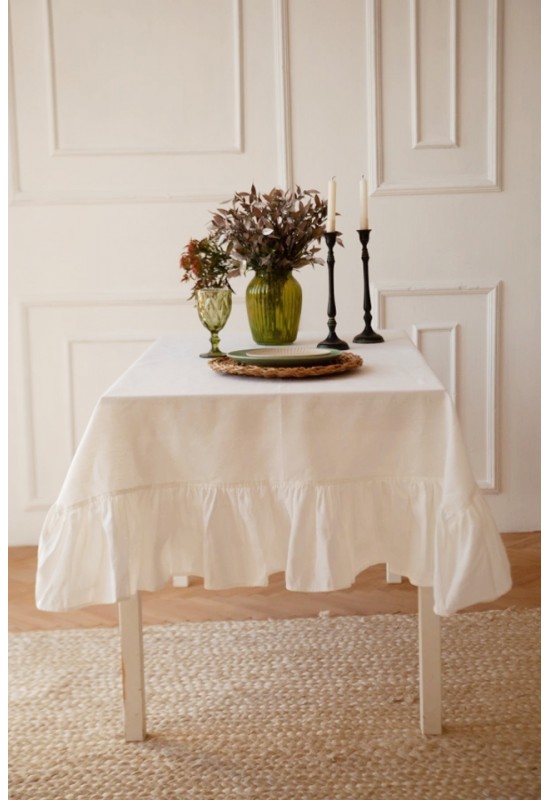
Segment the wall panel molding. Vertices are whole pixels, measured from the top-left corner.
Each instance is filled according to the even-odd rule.
[[[103,345],[108,344],[112,346],[129,343],[140,344],[147,346],[153,344],[154,338],[136,334],[130,334],[123,336],[108,336],[94,335],[74,337],[65,339],[65,368],[67,379],[67,395],[69,399],[68,408],[69,412],[67,420],[67,426],[69,434],[71,452],[74,456],[78,442],[78,436],[76,422],[77,413],[75,397],[75,365],[76,359],[75,348],[80,345]]]
[[[46,496],[42,488],[37,465],[41,463],[37,438],[42,422],[37,418],[38,398],[56,405],[56,416],[48,422],[61,427],[56,456],[68,464],[73,455],[77,443],[75,393],[75,348],[79,345],[111,345],[146,344],[174,327],[167,318],[170,307],[176,311],[175,318],[181,321],[181,330],[185,330],[184,313],[195,316],[195,309],[183,302],[181,297],[162,293],[122,293],[109,295],[40,295],[24,298],[19,304],[21,339],[21,359],[24,404],[25,456],[27,467],[27,479],[25,511],[46,511],[56,498]],[[37,330],[51,337],[46,347],[52,364],[43,365],[39,350],[43,337],[37,335]],[[39,365],[47,367],[49,378],[47,387],[42,383],[36,372],[37,358]],[[106,327],[103,316],[109,311],[114,314]],[[64,320],[64,315],[78,312],[78,318]],[[244,305],[244,298],[238,297],[233,299],[236,306]],[[123,314],[125,318],[118,325],[118,317]],[[128,322],[128,314],[132,315],[132,323]]]
[[[292,136],[288,0],[272,0],[271,6],[245,5],[245,0],[231,0],[232,23],[226,33],[235,43],[233,50],[236,99],[234,141],[224,148],[132,147],[107,147],[98,142],[98,147],[71,147],[59,140],[59,88],[55,68],[55,0],[38,0],[33,4],[19,6],[11,16],[9,33],[10,73],[10,105],[12,140],[10,169],[12,173],[10,204],[27,206],[66,205],[167,204],[218,204],[227,199],[240,173],[249,172],[259,181],[262,170],[274,175],[267,179],[286,188],[293,184]],[[251,125],[245,114],[254,114],[254,99],[266,79],[270,82],[264,93],[273,89],[267,129],[273,142],[273,155],[265,159],[265,138],[257,124]],[[271,37],[266,42],[262,76],[251,74],[253,54],[244,51],[250,47],[250,27],[257,19],[263,25],[268,24]],[[44,51],[42,59],[35,58],[23,80],[24,51],[28,47]],[[18,114],[25,125],[26,135],[20,138]],[[28,120],[36,122],[35,132],[30,136]],[[37,106],[28,98],[41,92]],[[132,176],[146,175],[146,182],[137,182]],[[165,177],[180,175],[184,176],[177,182]],[[208,171],[200,170],[200,163],[209,164]]]
[[[91,192],[76,194],[70,191],[40,192],[15,190],[12,196],[11,204],[23,206],[78,205],[117,205],[122,204],[126,205],[157,204],[219,204],[227,200],[228,193],[220,191],[219,193],[189,194],[176,194],[162,195],[158,194],[146,195],[128,195],[118,191],[109,192],[103,191],[95,193]]]
[[[110,147],[69,147],[61,145],[59,133],[59,116],[58,89],[55,64],[56,59],[55,46],[53,0],[44,0],[45,6],[43,18],[45,27],[44,36],[46,42],[49,109],[50,145],[52,157],[79,156],[129,156],[144,155],[148,156],[189,155],[194,156],[236,154],[243,152],[244,133],[243,128],[244,109],[243,84],[242,4],[242,0],[230,0],[232,8],[231,21],[231,35],[233,42],[233,55],[235,106],[235,124],[233,132],[233,142],[224,148],[199,147],[190,149],[163,147],[154,148]]]
[[[486,0],[488,21],[486,38],[487,60],[487,97],[485,141],[486,169],[482,175],[459,170],[454,173],[439,170],[436,176],[422,178],[423,170],[419,168],[417,178],[403,181],[387,178],[385,167],[383,92],[383,73],[381,61],[382,35],[381,0],[366,0],[367,106],[368,153],[367,157],[370,194],[377,195],[444,194],[497,191],[501,190],[501,67],[502,5],[501,0]],[[460,150],[458,135],[459,120],[457,78],[459,37],[458,33],[456,0],[451,0],[451,36],[456,45],[450,52],[451,75],[451,111],[449,143],[441,142],[423,143],[419,136],[419,97],[417,35],[417,0],[409,0],[409,40],[411,48],[409,63],[410,70],[412,147],[413,152],[445,149]]]
[[[291,85],[290,66],[289,17],[288,0],[273,0],[274,32],[275,38],[276,80],[276,89],[279,177],[280,188],[291,189],[294,183],[293,170],[292,147]]]
[[[482,412],[485,443],[484,452],[485,474],[478,478],[478,484],[485,493],[499,493],[499,455],[500,451],[498,434],[499,414],[499,403],[498,394],[500,383],[499,366],[500,362],[499,341],[501,283],[490,285],[456,285],[422,284],[418,283],[379,287],[375,291],[375,306],[377,310],[377,326],[382,329],[388,326],[388,306],[393,298],[405,298],[413,302],[419,298],[465,298],[478,296],[484,299],[483,313],[485,318],[480,323],[480,329],[484,331],[485,341],[484,355],[486,367],[483,389],[485,400]],[[467,323],[441,319],[435,303],[432,318],[414,320],[410,325],[411,338],[418,345],[421,331],[447,331],[450,335],[449,353],[451,382],[450,393],[455,402],[461,391],[459,375],[458,336],[459,329]],[[463,370],[469,365],[461,364]]]
[[[380,0],[366,0],[366,49],[367,59],[366,90],[367,112],[367,169],[369,189],[370,194],[379,194],[384,180],[383,173],[382,113],[381,36],[380,9]]]
[[[449,393],[454,405],[456,405],[458,380],[457,379],[457,333],[458,323],[453,322],[447,323],[416,323],[412,325],[412,338],[416,347],[422,352],[421,342],[422,334],[429,333],[447,333],[449,341],[448,346],[449,370],[450,382]]]
[[[457,40],[458,36],[457,23],[457,0],[448,0],[449,14],[449,81],[448,85],[449,97],[449,108],[448,137],[444,139],[425,139],[421,127],[421,99],[420,68],[419,27],[418,21],[419,13],[418,5],[421,0],[409,0],[410,16],[411,85],[411,117],[412,145],[413,149],[431,149],[454,148],[458,147],[457,136]]]

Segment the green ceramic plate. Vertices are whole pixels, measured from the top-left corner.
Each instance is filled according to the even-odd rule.
[[[340,355],[340,351],[331,349],[318,349],[314,347],[296,346],[286,346],[284,347],[276,347],[254,348],[230,352],[226,355],[239,363],[260,366],[293,366],[309,366],[319,364],[326,364],[334,361],[336,357]]]

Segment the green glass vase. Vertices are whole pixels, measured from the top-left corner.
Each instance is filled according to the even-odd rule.
[[[291,270],[285,270],[278,273],[270,271],[256,273],[248,285],[246,291],[246,305],[249,324],[254,341],[258,344],[265,345],[278,345],[289,344],[295,341],[298,333],[302,303],[302,290],[300,285],[293,275]]]

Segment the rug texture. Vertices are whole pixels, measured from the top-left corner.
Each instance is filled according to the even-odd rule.
[[[234,800],[433,800],[527,800],[540,797],[540,610],[471,612],[442,620],[443,707],[444,734],[439,737],[424,737],[419,730],[417,623],[415,615],[332,617],[278,621],[215,622],[146,627],[144,632],[149,739],[141,744],[123,742],[118,631],[109,629],[27,633],[10,635],[9,798],[20,800],[169,800],[177,799]]]

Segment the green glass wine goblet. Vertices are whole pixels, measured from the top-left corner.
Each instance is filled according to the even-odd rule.
[[[203,358],[219,358],[225,354],[219,349],[220,336],[219,338],[219,332],[225,325],[231,312],[232,306],[232,294],[230,288],[205,288],[197,291],[197,307],[199,317],[202,323],[210,332],[210,341],[211,347],[209,352],[199,354]]]

